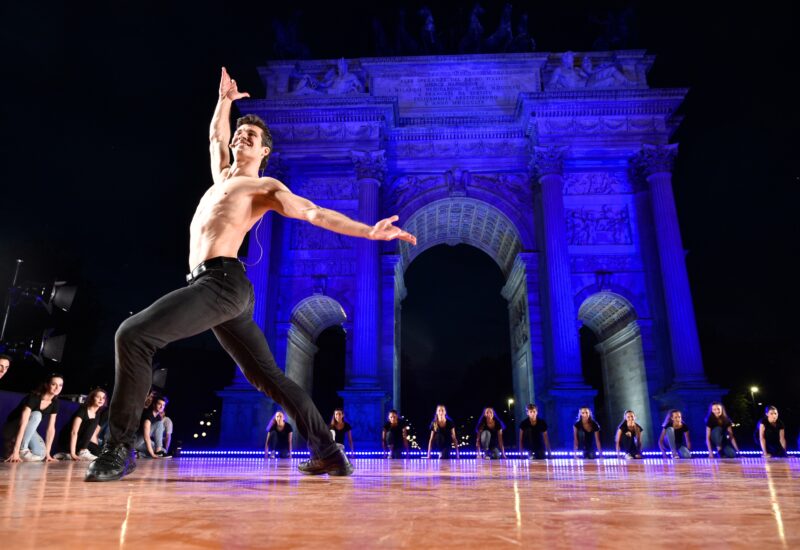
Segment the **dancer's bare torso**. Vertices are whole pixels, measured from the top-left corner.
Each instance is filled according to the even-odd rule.
[[[206,259],[221,256],[236,257],[246,234],[263,215],[271,209],[273,201],[272,194],[277,190],[286,188],[282,183],[272,178],[258,178],[246,176],[234,176],[220,181],[209,188],[199,202],[190,226],[190,247],[189,264],[190,270]]]

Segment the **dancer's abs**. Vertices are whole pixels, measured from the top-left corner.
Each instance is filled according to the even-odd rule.
[[[245,235],[253,224],[251,220],[252,212],[252,198],[231,193],[229,194],[215,193],[213,187],[205,195],[198,206],[190,226],[190,244],[189,267],[191,269],[204,260],[218,256],[237,257]]]

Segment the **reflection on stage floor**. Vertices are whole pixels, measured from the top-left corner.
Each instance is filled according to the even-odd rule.
[[[0,464],[0,530],[5,548],[139,547],[200,548],[441,548],[624,547],[683,547],[687,546],[800,548],[800,458],[764,461],[760,458],[677,461],[650,458],[636,461],[555,459],[536,463],[519,459],[497,460],[354,459],[355,475],[349,478],[307,477],[295,471],[298,460],[218,457],[182,457],[178,459],[139,460],[136,472],[119,482],[86,484],[82,479],[86,463]]]

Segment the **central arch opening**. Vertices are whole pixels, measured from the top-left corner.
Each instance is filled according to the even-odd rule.
[[[486,253],[472,246],[459,244],[455,246],[441,245],[433,246],[415,257],[407,269],[404,277],[407,295],[402,304],[401,331],[401,412],[411,423],[420,445],[427,445],[427,427],[439,403],[446,404],[449,416],[455,421],[459,436],[469,436],[469,443],[474,446],[474,427],[484,407],[492,406],[508,427],[513,420],[508,401],[514,394],[511,361],[508,302],[501,294],[506,278],[496,262]],[[514,430],[506,430],[510,445]]]
[[[334,325],[321,332],[314,343],[318,349],[314,357],[313,367],[312,398],[326,422],[332,417],[334,409],[343,405],[343,401],[338,392],[345,388],[346,333],[342,325]]]
[[[603,426],[605,443],[610,444],[615,434],[616,426],[622,421],[624,411],[630,409],[636,413],[638,423],[644,427],[643,441],[646,446],[654,441],[653,427],[640,330],[636,322],[637,314],[631,303],[621,295],[608,291],[601,291],[588,296],[580,306],[578,316],[583,325],[580,332],[583,369],[585,380],[598,391],[595,413]]]

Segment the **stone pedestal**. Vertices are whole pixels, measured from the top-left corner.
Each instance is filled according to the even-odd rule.
[[[544,401],[547,415],[544,417],[550,427],[548,434],[553,449],[572,449],[573,445],[572,427],[578,416],[579,408],[587,406],[594,412],[594,401],[597,391],[589,386],[582,384],[560,384],[550,390],[542,399]],[[605,430],[609,430],[608,426],[601,426]]]
[[[273,400],[248,386],[240,386],[234,385],[216,393],[223,401],[221,412],[221,426],[219,447],[223,449],[263,449],[266,436],[266,427],[273,412],[275,404]]]
[[[349,387],[338,393],[344,402],[344,407],[347,421],[352,425],[354,443],[356,450],[377,450],[381,449],[380,440],[386,405],[389,400],[389,395],[384,391],[372,389],[360,389],[353,387]]]

